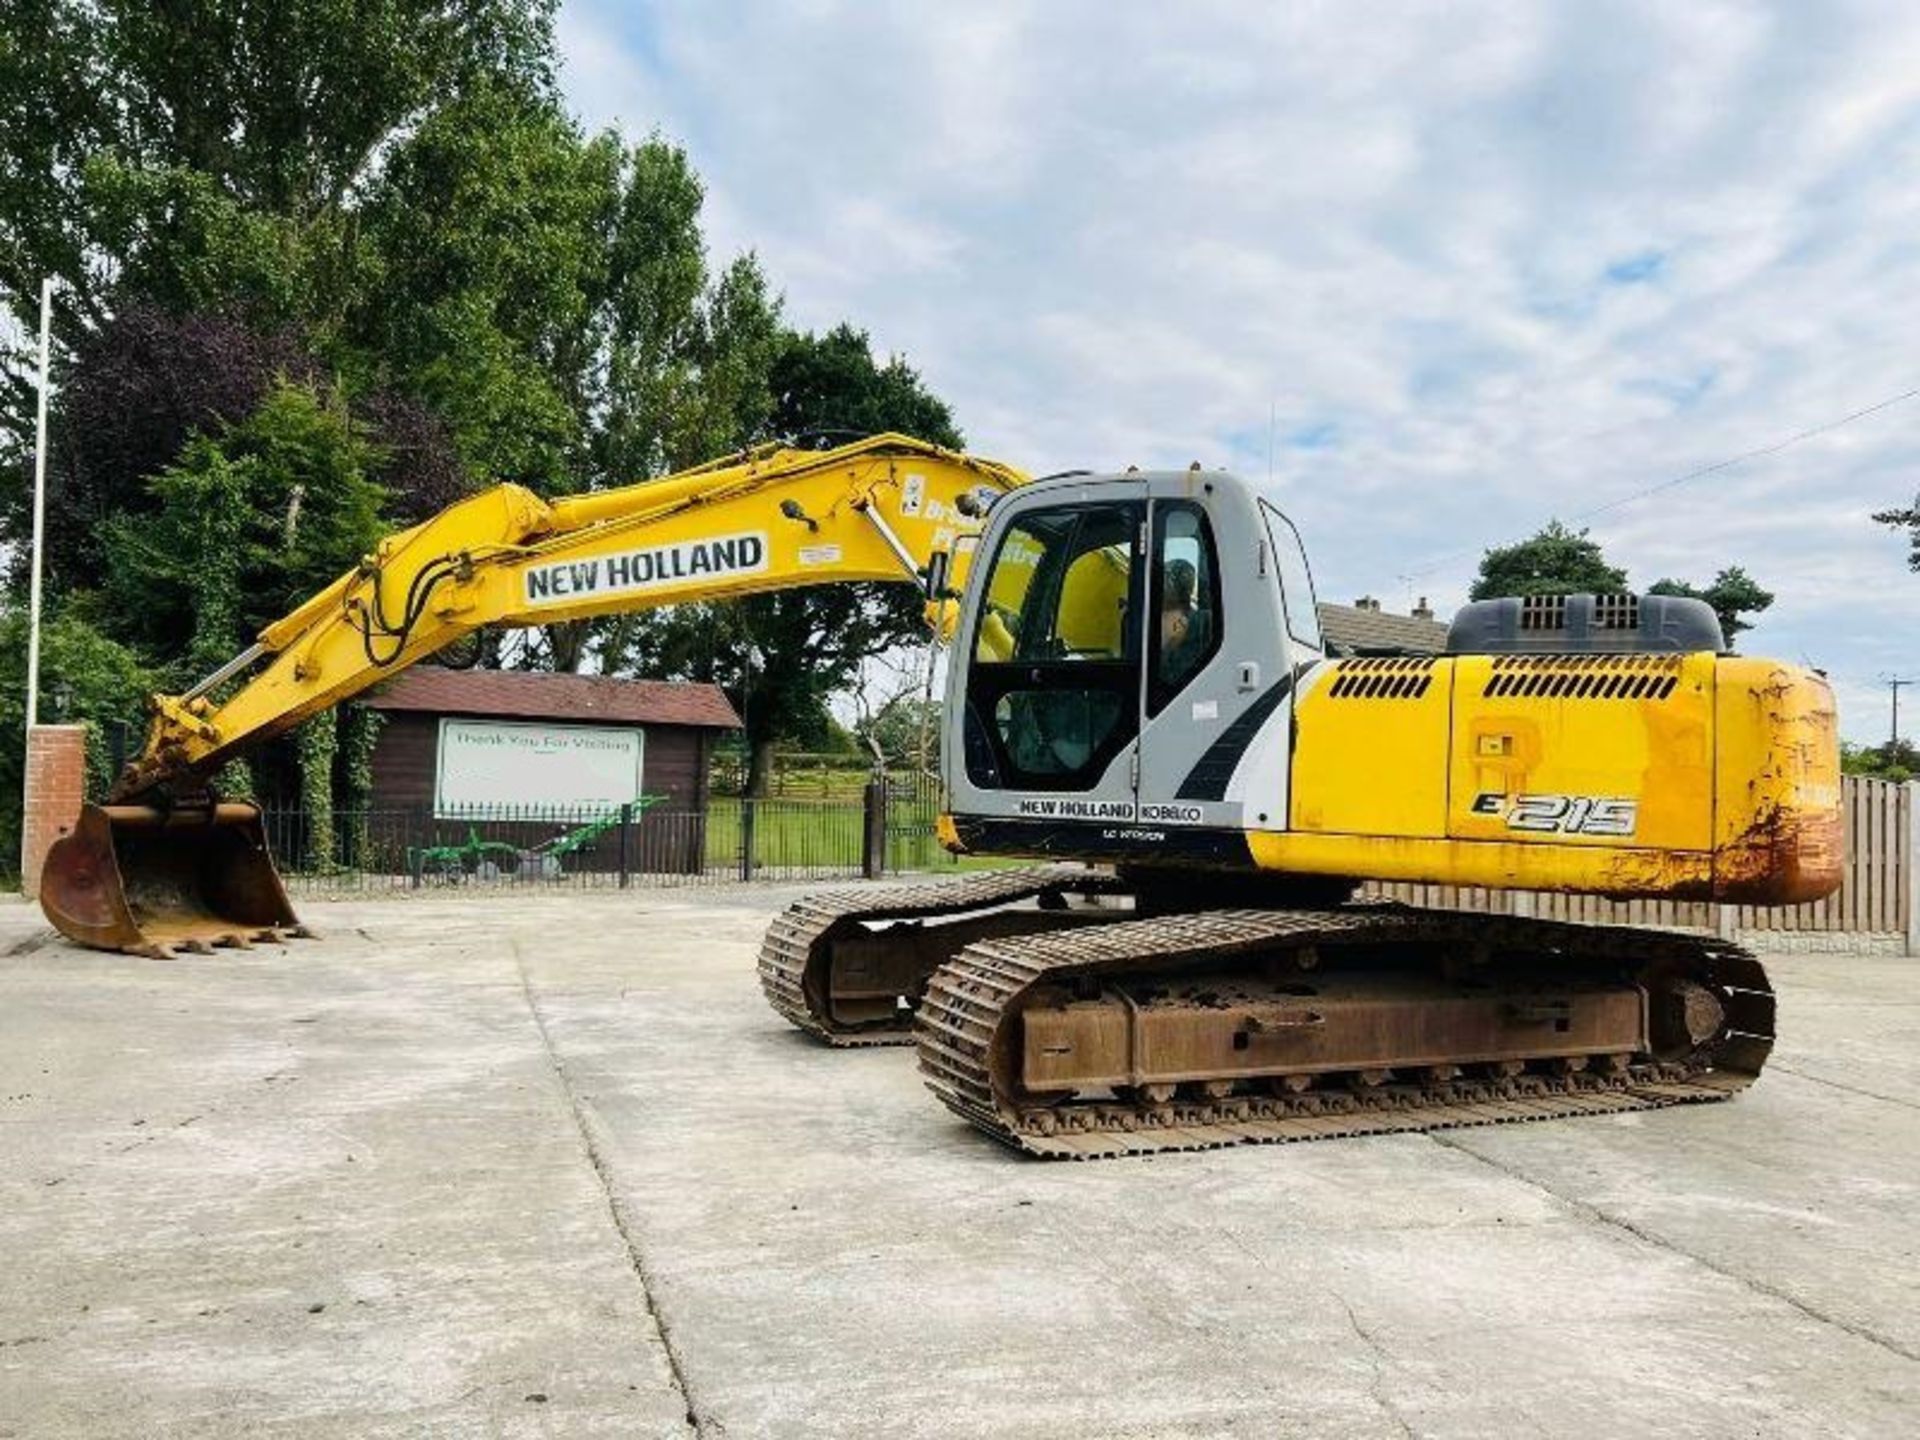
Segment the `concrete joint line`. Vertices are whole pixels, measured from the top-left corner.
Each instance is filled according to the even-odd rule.
[[[1650,1246],[1680,1256],[1752,1292],[1780,1302],[1808,1318],[1910,1361],[1920,1361],[1920,1352],[1875,1331],[1820,1310],[1784,1290],[1742,1274],[1601,1209],[1593,1203],[1571,1195],[1465,1145],[1458,1134],[1437,1131],[1425,1133],[1435,1143],[1469,1157],[1547,1195],[1587,1219],[1621,1231]]]
[[[1778,1071],[1808,1082],[1910,1109],[1920,1110],[1920,1103],[1814,1075],[1795,1069],[1776,1060],[1769,1065],[1769,1072]]]
[[[609,1170],[595,1135],[594,1122],[574,1088],[551,1037],[545,1016],[537,1002],[518,939],[508,936],[524,1000],[557,1085],[566,1102],[584,1154],[592,1170],[611,1221],[619,1237],[639,1286],[646,1311],[664,1350],[673,1385],[684,1406],[686,1425],[695,1436],[724,1432],[724,1426],[709,1426],[696,1404],[669,1324],[656,1299],[655,1287],[640,1246],[614,1190]]]

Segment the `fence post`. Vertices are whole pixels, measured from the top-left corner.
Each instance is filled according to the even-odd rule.
[[[1908,956],[1920,956],[1920,781],[1909,781],[1903,787],[1906,807],[1905,883],[1907,908],[1904,949]]]
[[[109,722],[109,774],[112,781],[117,781],[126,766],[130,747],[129,742],[130,727],[126,720],[117,718]]]
[[[740,802],[740,880],[751,881],[753,876],[754,833],[756,802],[752,797],[743,796]]]
[[[872,777],[865,787],[863,813],[863,849],[862,866],[865,879],[878,879],[883,875],[885,866],[888,783],[883,773]]]
[[[1738,907],[1731,904],[1718,904],[1713,906],[1715,932],[1720,938],[1732,940],[1737,939],[1738,929]]]
[[[619,839],[619,888],[628,888],[630,883],[633,807],[631,802],[621,804]]]

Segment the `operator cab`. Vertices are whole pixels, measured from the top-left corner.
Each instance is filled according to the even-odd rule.
[[[1243,827],[1285,825],[1287,704],[1296,670],[1323,654],[1309,575],[1297,534],[1285,517],[1230,474],[1191,472],[1045,481],[1000,500],[981,540],[949,684],[946,757],[950,806],[962,844],[982,849],[1101,858],[1165,851],[1217,861],[1244,857]]]

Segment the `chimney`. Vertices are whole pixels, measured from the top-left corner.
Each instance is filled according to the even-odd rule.
[[[1421,596],[1417,605],[1412,611],[1412,617],[1419,620],[1431,621],[1435,618],[1434,613],[1429,606],[1427,597]]]
[[[1380,612],[1380,602],[1375,598],[1369,595],[1363,595],[1354,602],[1354,608],[1361,611],[1374,612]]]

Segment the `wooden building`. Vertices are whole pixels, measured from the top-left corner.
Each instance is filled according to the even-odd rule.
[[[371,760],[371,800],[377,808],[429,808],[444,815],[470,807],[580,806],[618,804],[644,795],[656,797],[659,808],[684,812],[706,809],[710,750],[718,734],[740,727],[739,716],[717,685],[546,673],[447,669],[423,664],[405,672],[361,701],[385,717]],[[630,791],[612,789],[619,765],[570,775],[555,748],[588,737],[609,737],[601,752],[612,755],[629,736],[635,771]],[[474,766],[467,749],[492,744],[498,759]],[[468,770],[458,777],[451,771],[464,762]]]
[[[370,848],[363,864],[397,873],[441,866],[473,871],[481,860],[534,880],[585,874],[692,873],[706,868],[709,759],[717,736],[741,724],[725,693],[713,685],[545,673],[453,670],[424,664],[404,673],[360,701],[385,717],[371,759],[371,800],[361,829]]]

